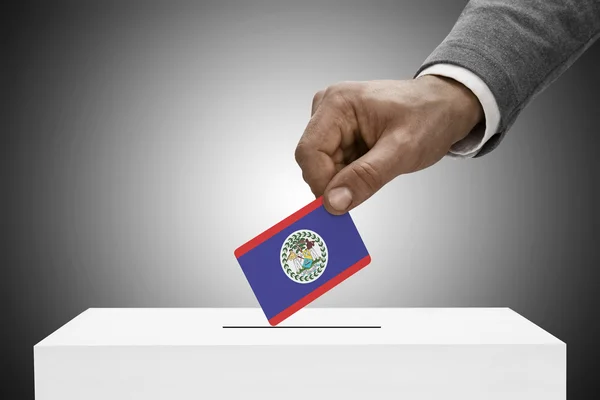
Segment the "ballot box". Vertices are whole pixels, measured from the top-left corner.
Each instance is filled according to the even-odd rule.
[[[502,308],[309,308],[300,311],[276,327],[270,327],[261,309],[89,309],[34,346],[35,398],[39,400],[204,399],[360,399],[364,399],[557,400],[566,398],[566,344],[510,309]]]

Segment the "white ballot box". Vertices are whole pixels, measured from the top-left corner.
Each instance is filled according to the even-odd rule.
[[[508,308],[342,308],[322,309],[309,307],[302,310],[277,327],[270,327],[261,309],[89,309],[34,346],[35,392],[37,400],[278,399],[321,399],[500,400],[562,400],[566,398],[566,344]]]

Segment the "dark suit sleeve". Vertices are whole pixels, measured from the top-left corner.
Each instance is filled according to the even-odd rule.
[[[600,35],[600,0],[470,0],[450,33],[425,61],[416,75],[431,65],[442,63],[458,65],[478,75],[489,87],[497,102],[501,117],[497,133],[488,140],[475,157],[484,155],[496,148],[525,106],[576,61],[595,41]]]

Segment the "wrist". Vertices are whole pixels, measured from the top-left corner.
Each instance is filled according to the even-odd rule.
[[[457,142],[463,139],[480,123],[485,119],[484,110],[478,98],[471,90],[461,83],[453,79],[437,75],[427,75],[417,78],[423,80],[429,85],[431,85],[431,89],[441,96],[443,102],[448,108],[450,116],[454,120],[460,121],[460,129],[451,130],[454,132],[453,142]]]

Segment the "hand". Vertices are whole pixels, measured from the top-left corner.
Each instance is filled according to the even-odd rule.
[[[314,97],[312,107],[312,116],[297,146],[295,153],[296,160],[302,170],[303,177],[316,197],[323,196],[325,208],[332,214],[343,214],[359,205],[397,176],[426,168],[434,164],[447,154],[451,146],[465,137],[485,117],[477,97],[466,87],[454,80],[436,76],[424,76],[417,79],[404,81],[384,81],[348,82],[337,84],[317,93]]]

